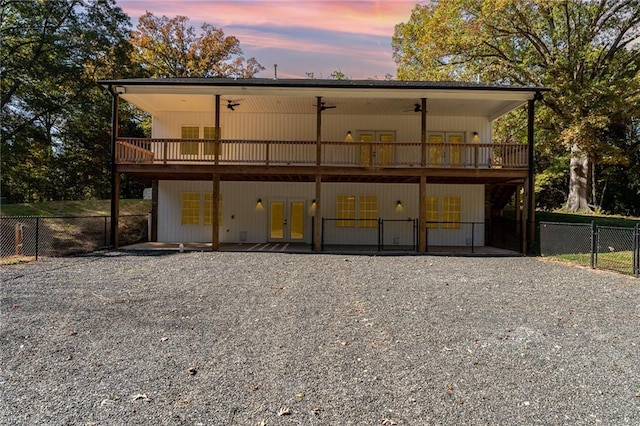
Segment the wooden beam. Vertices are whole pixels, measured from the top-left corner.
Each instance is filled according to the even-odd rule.
[[[535,101],[543,99],[541,93],[537,92],[533,99],[528,101],[528,120],[527,131],[528,153],[528,176],[527,180],[528,188],[527,192],[528,198],[528,226],[527,231],[528,237],[527,241],[528,245],[528,252],[532,253],[536,235],[535,214],[535,187],[534,164],[535,155],[534,136]]]
[[[427,247],[426,235],[427,229],[427,222],[425,201],[426,197],[426,176],[420,177],[419,190],[419,213],[418,236],[418,249],[419,253],[426,253]]]
[[[216,174],[213,174],[212,185],[212,207],[211,211],[212,237],[212,251],[219,251],[219,216],[220,206],[219,207],[220,200],[220,175]]]
[[[422,97],[421,102],[421,159],[420,163],[422,167],[426,167],[427,161],[427,126],[426,119],[427,109],[426,111],[427,105],[427,99]]]
[[[118,137],[119,117],[119,94],[112,90],[112,116],[111,139],[111,204],[110,215],[111,222],[110,226],[111,236],[111,244],[114,248],[118,248],[119,244],[119,234],[118,230],[119,212],[119,202],[120,184],[119,171],[116,162],[116,142]]]
[[[214,136],[215,140],[214,145],[214,164],[217,165],[219,164],[220,148],[220,103],[221,95],[217,94],[215,96],[215,101],[214,132]]]
[[[314,215],[314,221],[315,225],[314,232],[314,248],[313,248],[315,252],[320,252],[322,247],[321,243],[322,235],[322,226],[321,219],[322,221],[321,209],[322,205],[321,200],[321,175],[316,175],[315,184],[315,195],[316,205]]]
[[[150,240],[153,242],[157,242],[158,236],[157,238],[158,230],[158,195],[159,185],[158,180],[152,180],[152,196],[151,219],[151,236]]]
[[[120,176],[119,172],[116,167],[113,174],[112,189],[111,212],[111,244],[115,250],[116,249],[119,248],[119,208],[120,204],[119,200],[120,186]]]
[[[321,162],[322,146],[321,147],[322,139],[322,130],[321,132],[322,120],[321,116],[322,110],[322,105],[321,107],[322,97],[317,95],[316,100],[316,143],[317,141],[316,148],[316,165],[320,166]]]

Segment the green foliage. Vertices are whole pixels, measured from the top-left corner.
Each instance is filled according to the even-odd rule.
[[[586,154],[599,173],[604,173],[607,167],[626,167],[630,152],[629,130],[640,115],[640,42],[640,0],[565,1],[545,0],[450,0],[426,2],[415,7],[408,22],[397,25],[393,41],[394,57],[398,65],[399,79],[476,81],[549,87],[552,92],[546,93],[536,118],[538,128],[543,131],[535,136],[544,162],[555,165],[553,158],[560,156],[567,158],[572,146]],[[592,181],[601,193],[603,185],[595,174]],[[640,208],[640,200],[627,200],[634,210]],[[557,182],[557,173],[553,170],[554,179],[544,178],[548,182]]]
[[[54,1],[1,1],[0,6],[2,47],[1,51],[2,69],[1,79],[2,101],[2,195],[14,201],[32,201],[103,196],[108,189],[105,183],[108,178],[110,97],[95,82],[100,78],[124,76],[136,70],[129,62],[129,18],[110,0],[96,0],[90,1],[58,0]]]
[[[223,30],[206,23],[202,25],[200,35],[192,26],[188,26],[189,19],[185,16],[177,16],[173,18],[154,16],[150,11],[139,18],[137,30],[132,33],[131,41],[135,48],[134,58],[151,77],[222,77],[253,78],[256,73],[266,69],[253,58],[244,59],[239,40],[233,36],[225,36]]]

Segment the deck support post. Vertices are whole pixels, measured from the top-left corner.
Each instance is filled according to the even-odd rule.
[[[118,231],[119,211],[119,204],[120,182],[119,172],[116,163],[116,146],[118,134],[119,120],[119,94],[110,86],[109,88],[112,95],[112,115],[111,138],[111,201],[110,218],[111,244],[116,250],[119,246],[119,235]]]
[[[527,132],[528,154],[527,198],[528,204],[527,219],[528,223],[527,230],[526,246],[529,253],[533,252],[536,234],[535,213],[535,187],[534,164],[535,157],[534,136],[535,101],[542,99],[542,94],[538,91],[534,97],[528,101],[528,115]]]
[[[316,165],[319,166],[321,165],[321,158],[322,150],[321,146],[322,138],[322,133],[321,129],[322,123],[322,106],[321,104],[322,100],[322,96],[317,96],[316,99]]]
[[[315,198],[316,202],[314,214],[314,221],[315,225],[314,230],[314,245],[313,250],[316,252],[321,252],[322,244],[321,245],[322,240],[321,211],[321,175],[316,175],[315,180]]]
[[[211,210],[212,238],[212,251],[219,251],[219,214],[220,192],[220,175],[214,172],[212,182],[212,206]]]
[[[158,206],[159,184],[159,180],[152,180],[152,194],[151,217],[151,224],[150,241],[157,242],[158,238]]]
[[[426,176],[420,176],[419,191],[419,214],[418,237],[418,253],[426,253],[427,249],[426,233],[427,229],[426,216],[426,208],[425,204],[426,194]]]
[[[421,102],[421,158],[420,163],[421,167],[426,167],[427,151],[427,126],[426,119],[427,109],[426,111],[427,103],[427,99],[422,97]]]
[[[217,94],[215,96],[215,101],[214,130],[214,139],[215,137],[214,146],[214,164],[217,165],[219,164],[220,148],[220,103],[221,95]]]

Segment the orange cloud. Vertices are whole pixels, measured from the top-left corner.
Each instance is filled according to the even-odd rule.
[[[192,22],[205,22],[224,29],[228,26],[252,26],[269,27],[274,29],[301,28],[364,35],[392,37],[395,25],[408,19],[415,2],[411,0],[387,1],[285,1],[279,0],[227,1],[209,1],[177,0],[171,1],[149,0],[120,0],[119,5],[135,20],[147,10],[157,15],[177,16],[182,15],[189,17]]]

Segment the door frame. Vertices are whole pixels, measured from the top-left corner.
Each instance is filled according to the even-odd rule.
[[[267,200],[268,211],[267,220],[267,242],[278,243],[276,242],[291,243],[300,242],[305,244],[307,236],[307,206],[308,200],[302,197],[275,197]],[[272,203],[283,203],[283,216],[284,220],[283,227],[283,238],[272,238]],[[292,239],[291,236],[292,212],[293,211],[292,206],[293,203],[299,203],[302,205],[303,211],[301,215],[302,225],[302,238],[298,239]]]
[[[393,164],[395,151],[393,146],[390,147],[374,145],[372,147],[361,145],[361,152],[360,156],[361,160],[361,165],[366,166],[383,166]],[[381,139],[385,136],[390,135],[392,139],[391,143],[396,141],[396,130],[358,130],[356,133],[357,141],[362,143],[362,135],[370,135],[373,142],[383,142]]]

